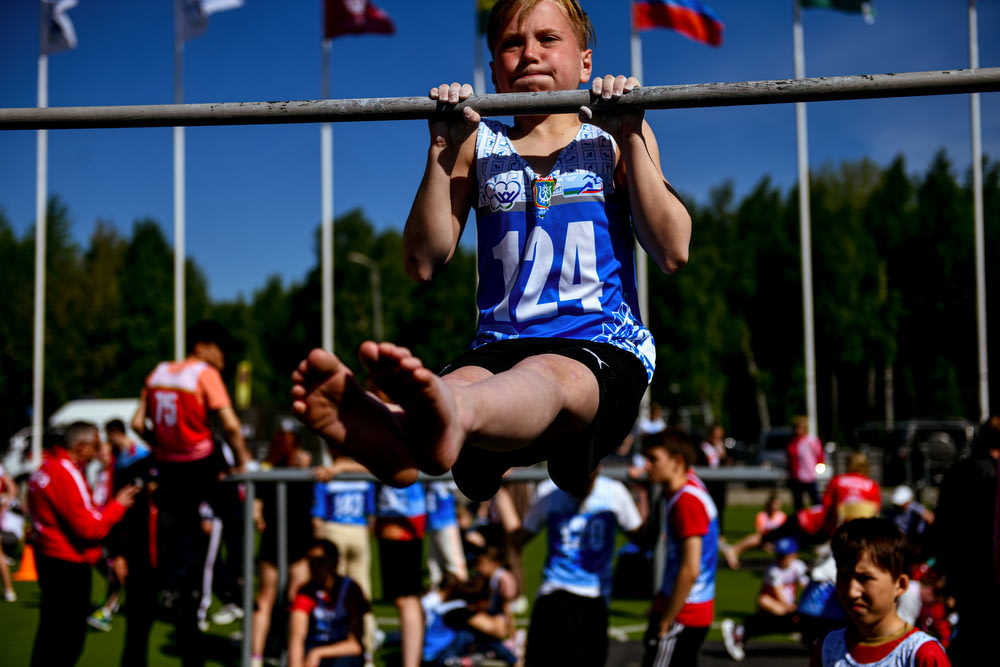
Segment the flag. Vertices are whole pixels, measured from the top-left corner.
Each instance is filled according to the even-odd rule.
[[[243,6],[243,0],[175,0],[175,33],[176,39],[183,42],[199,36],[204,33],[208,26],[208,16],[217,12],[239,8]]]
[[[486,34],[487,32],[489,17],[493,7],[497,2],[499,0],[476,0],[478,23],[478,34],[481,36]]]
[[[393,22],[385,12],[366,0],[325,0],[324,38],[329,39],[348,34],[395,34],[395,29]]]
[[[638,30],[647,30],[657,28],[668,28],[677,31],[693,40],[716,46],[721,45],[724,25],[714,10],[697,0],[635,0],[632,5],[633,29]]]
[[[42,0],[41,10],[40,53],[46,55],[72,49],[77,46],[77,39],[74,27],[67,12],[78,4],[78,0]]]
[[[871,0],[801,0],[802,8],[821,8],[841,10],[842,11],[862,14],[865,21],[870,24],[874,22],[875,13]]]

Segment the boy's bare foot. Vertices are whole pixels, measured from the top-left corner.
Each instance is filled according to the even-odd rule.
[[[442,474],[451,469],[463,445],[467,432],[467,425],[462,423],[458,400],[451,387],[436,374],[424,366],[421,360],[413,355],[408,349],[391,343],[366,341],[359,349],[359,357],[369,370],[374,383],[402,408],[406,443],[421,470],[433,475]]]
[[[320,434],[333,450],[355,459],[385,483],[400,487],[407,486],[416,481],[418,474],[417,462],[406,446],[401,421],[402,415],[394,412],[384,403],[364,390],[355,378],[354,373],[330,352],[320,349],[313,349],[292,374],[292,411],[306,426]]]

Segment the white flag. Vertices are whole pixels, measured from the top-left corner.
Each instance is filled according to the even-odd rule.
[[[208,16],[217,12],[238,8],[244,5],[243,0],[175,0],[175,36],[180,41],[186,41],[199,36],[204,33],[208,25]]]
[[[69,9],[77,6],[79,0],[41,0],[40,53],[46,55],[72,49],[78,45],[74,27],[67,13]]]

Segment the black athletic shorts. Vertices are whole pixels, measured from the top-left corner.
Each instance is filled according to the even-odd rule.
[[[423,539],[401,540],[391,540],[379,538],[377,541],[378,545],[383,599],[389,601],[402,597],[423,595],[425,591],[423,583]]]
[[[559,486],[572,493],[581,484],[585,486],[589,475],[603,458],[621,444],[633,427],[641,399],[647,387],[647,375],[644,365],[631,353],[610,344],[583,340],[556,338],[522,338],[489,343],[462,354],[442,371],[442,376],[463,367],[476,366],[496,374],[510,369],[526,358],[546,354],[562,355],[583,363],[595,376],[599,390],[599,406],[593,422],[585,431],[559,442],[539,441],[521,450],[500,455],[508,467],[530,465],[548,459],[550,473]]]

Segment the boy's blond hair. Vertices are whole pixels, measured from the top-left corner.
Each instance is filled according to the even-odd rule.
[[[495,54],[495,49],[502,30],[517,18],[519,24],[542,0],[499,0],[494,6],[489,17],[486,34],[488,47],[491,54]],[[581,49],[589,49],[589,44],[595,40],[595,33],[594,28],[589,18],[576,0],[551,0],[564,11],[572,26]]]

